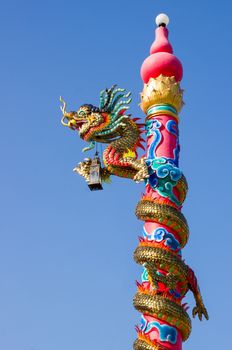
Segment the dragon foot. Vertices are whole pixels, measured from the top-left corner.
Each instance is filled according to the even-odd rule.
[[[196,314],[197,316],[198,314],[199,319],[202,320],[202,318],[203,314],[208,321],[209,318],[208,313],[205,307],[203,307],[195,306],[192,311],[192,314],[195,319]]]
[[[82,176],[87,181],[85,182],[89,182],[90,178],[90,168],[92,161],[90,158],[85,158],[83,162],[78,163],[78,165],[72,170]],[[111,182],[110,177],[111,173],[106,169],[108,168],[101,168],[100,171],[101,180],[104,182],[109,183]]]
[[[75,172],[76,172],[83,177],[84,177],[84,178],[88,183],[89,179],[89,176],[91,163],[91,159],[89,158],[85,158],[83,162],[78,163],[78,165],[72,170]]]
[[[148,174],[145,173],[143,169],[141,170],[134,176],[133,180],[137,183],[138,183],[145,180],[147,177],[148,179]]]
[[[195,297],[196,301],[196,305],[193,309],[192,312],[193,318],[194,316],[194,319],[197,314],[199,318],[201,321],[202,319],[203,314],[207,321],[209,318],[208,313],[203,303],[202,299],[200,295],[198,295]]]
[[[144,159],[141,159],[139,162],[139,163],[137,167],[138,171],[134,177],[133,180],[138,183],[145,180],[145,179],[149,177],[148,170],[148,169],[145,163]]]

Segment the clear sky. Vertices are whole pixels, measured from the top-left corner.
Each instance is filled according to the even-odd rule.
[[[139,322],[139,313],[133,309],[132,300],[136,290],[135,280],[140,278],[141,267],[133,262],[133,253],[143,224],[135,218],[134,209],[145,187],[123,179],[113,178],[112,185],[104,185],[104,191],[91,193],[82,178],[72,172],[72,168],[86,156],[80,151],[85,145],[74,132],[63,127],[60,122],[59,95],[63,96],[68,103],[68,109],[74,109],[83,103],[98,104],[100,90],[115,83],[132,91],[131,113],[136,117],[144,117],[138,106],[142,83],[139,72],[141,64],[148,54],[154,35],[154,17],[162,11],[170,16],[170,38],[177,56],[182,60],[184,71],[185,106],[181,114],[181,167],[188,180],[190,189],[183,210],[191,229],[190,241],[182,252],[187,263],[195,270],[210,317],[210,321],[193,320],[193,330],[190,338],[184,345],[185,350],[206,349],[230,349],[231,319],[231,255],[231,140],[232,120],[230,103],[232,99],[231,88],[232,45],[231,34],[232,1],[141,0],[112,2],[107,0],[93,1],[67,0],[15,1],[1,1],[0,20],[0,67],[1,126],[0,148],[1,158],[0,281],[0,350],[71,350],[75,349],[124,350],[131,349],[136,333],[133,326]],[[192,296],[188,295],[187,300],[192,308],[194,304]]]

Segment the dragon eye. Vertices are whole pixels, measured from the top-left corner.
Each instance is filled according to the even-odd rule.
[[[86,116],[86,112],[82,110],[78,112],[78,115],[84,117],[82,116]]]

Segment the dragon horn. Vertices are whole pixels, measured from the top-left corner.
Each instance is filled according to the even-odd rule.
[[[66,103],[63,99],[61,95],[60,97],[60,102],[63,103],[63,106],[60,106],[60,108],[64,116],[66,113]]]
[[[60,102],[63,103],[63,106],[60,106],[60,108],[63,114],[61,121],[62,125],[67,126],[65,127],[69,127],[69,124],[65,122],[66,117],[67,113],[66,108],[66,103],[63,99],[61,95],[60,97]]]

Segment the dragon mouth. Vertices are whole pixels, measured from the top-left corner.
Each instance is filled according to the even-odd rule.
[[[79,120],[81,121],[76,121],[76,126],[75,126],[79,133],[80,137],[85,138],[85,135],[88,133],[89,129],[90,126],[88,121],[86,120]]]
[[[78,121],[75,120],[76,128],[78,131],[82,131],[81,130],[84,124],[86,124],[86,121],[82,120]]]

